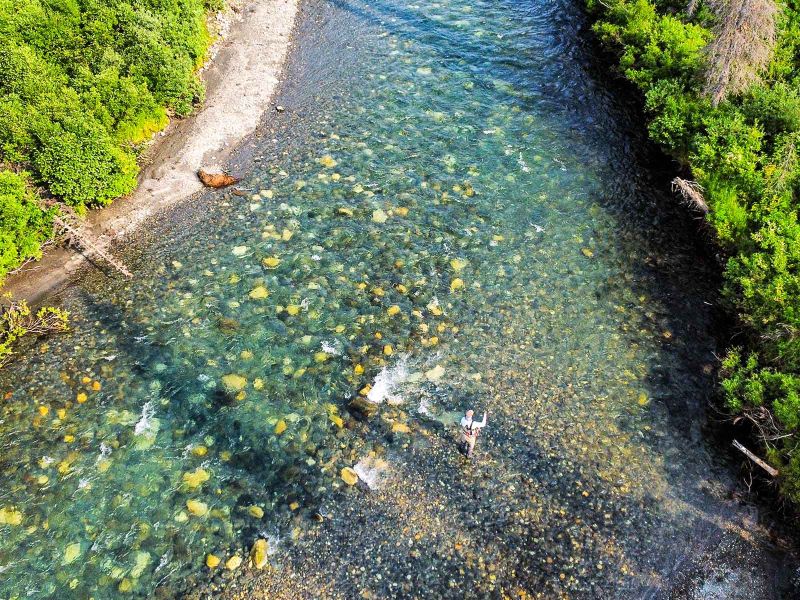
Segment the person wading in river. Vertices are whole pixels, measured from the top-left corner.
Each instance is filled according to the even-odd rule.
[[[463,436],[464,450],[467,457],[471,458],[480,429],[485,428],[487,421],[487,412],[484,412],[483,418],[481,422],[477,422],[473,420],[474,410],[467,410],[464,417],[460,421]]]

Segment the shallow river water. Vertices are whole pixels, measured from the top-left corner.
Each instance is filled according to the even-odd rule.
[[[715,269],[695,244],[695,224],[664,193],[667,184],[651,170],[658,158],[642,139],[639,120],[596,64],[580,7],[570,2],[459,0],[424,2],[334,0],[307,3],[273,127],[251,140],[239,159],[246,176],[235,190],[210,192],[150,224],[122,254],[136,276],[132,281],[92,270],[55,299],[72,312],[72,332],[28,345],[25,356],[0,372],[0,461],[1,467],[0,598],[168,596],[233,578],[245,568],[252,541],[267,538],[271,565],[261,579],[235,580],[230,590],[280,588],[293,597],[599,597],[776,598],[788,593],[796,563],[777,547],[754,508],[738,502],[737,475],[702,429],[715,371]],[[491,412],[472,464],[456,452],[454,420],[468,407]],[[358,396],[377,404],[378,414],[367,421],[347,405]],[[234,555],[246,558],[242,565],[208,583]],[[341,469],[354,466],[362,481],[351,487]],[[209,553],[223,561],[214,570],[205,567]]]

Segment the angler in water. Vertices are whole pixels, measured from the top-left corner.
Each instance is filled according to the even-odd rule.
[[[487,412],[484,412],[482,421],[478,422],[473,419],[474,410],[467,410],[464,417],[460,421],[463,436],[464,450],[467,457],[471,458],[480,430],[486,426],[487,422]]]

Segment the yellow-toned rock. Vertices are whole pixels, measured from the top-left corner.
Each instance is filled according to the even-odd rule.
[[[276,435],[280,435],[287,429],[287,425],[285,421],[286,420],[280,419],[276,424],[274,428],[274,431]]]
[[[185,485],[191,489],[197,488],[210,479],[209,473],[205,470],[201,468],[198,468],[194,471],[184,473],[182,478]]]
[[[255,518],[260,519],[264,516],[264,510],[260,507],[256,505],[250,505],[247,510],[249,515]]]
[[[207,567],[212,569],[217,567],[220,564],[221,560],[220,558],[213,554],[208,554],[206,558],[206,563]]]
[[[354,469],[350,467],[343,467],[340,472],[340,476],[343,481],[347,484],[352,486],[356,484],[358,480],[358,476]]]
[[[281,259],[277,257],[271,256],[273,257],[267,257],[262,260],[262,264],[269,269],[275,268],[280,265]]]
[[[445,372],[445,368],[440,365],[436,365],[435,367],[425,372],[425,377],[430,381],[437,381],[442,378]]]
[[[207,514],[209,509],[207,504],[201,501],[193,499],[189,499],[186,503],[187,508],[190,513],[195,516],[201,517]]]
[[[462,270],[468,265],[468,261],[459,258],[451,259],[450,264],[451,268],[456,272],[460,272]]]
[[[79,557],[82,551],[80,542],[76,542],[69,545],[65,548],[62,564],[66,565],[69,564]]]
[[[411,431],[408,425],[404,423],[396,422],[392,426],[392,431],[396,433],[410,433]]]
[[[262,569],[267,565],[268,559],[268,544],[266,539],[258,539],[253,545],[251,549],[250,557],[253,567],[257,569]]]
[[[241,564],[243,560],[241,556],[235,555],[227,560],[225,564],[226,569],[232,571],[238,568]]]
[[[267,288],[263,285],[259,285],[254,288],[250,291],[248,295],[250,299],[257,300],[265,299],[269,296],[269,292]]]
[[[439,316],[443,314],[443,312],[440,306],[436,302],[432,301],[425,307],[435,316]]]
[[[9,507],[5,507],[0,510],[0,524],[12,525],[17,526],[21,524],[23,519],[22,513],[18,510],[14,508]]]
[[[230,391],[241,391],[245,387],[247,383],[247,379],[241,375],[235,374],[228,374],[222,377],[222,381],[225,387]]]

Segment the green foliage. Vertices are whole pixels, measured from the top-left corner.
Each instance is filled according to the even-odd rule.
[[[134,190],[137,176],[136,147],[167,124],[169,111],[180,116],[188,114],[205,93],[195,71],[201,64],[210,41],[205,25],[206,11],[222,8],[222,0],[0,0],[0,165],[18,165],[29,171],[32,180],[81,212],[85,206],[103,205]],[[19,242],[4,244],[0,254],[0,280],[7,271],[38,252],[38,246],[47,236],[50,221],[16,193],[3,193],[0,220],[0,235],[4,241],[19,232]]]
[[[800,1],[789,0],[782,8],[778,22],[778,42],[763,81],[713,107],[703,91],[705,45],[711,40],[712,15],[701,2],[694,18],[682,13],[685,3],[669,0],[613,0],[609,4],[587,0],[597,20],[594,28],[602,41],[619,56],[619,70],[642,91],[649,120],[649,136],[690,170],[702,186],[710,211],[707,217],[727,257],[723,296],[742,326],[741,346],[730,350],[721,364],[721,386],[726,406],[734,413],[745,413],[755,421],[762,420],[759,431],[779,429],[764,437],[766,458],[782,470],[784,492],[800,504],[800,262],[800,226],[797,213],[800,206],[800,72]],[[773,417],[764,417],[764,409]]]
[[[48,238],[52,228],[52,214],[40,210],[35,201],[35,195],[26,182],[27,174],[16,174],[11,171],[0,171],[0,285],[3,275],[29,258],[38,258],[40,254],[40,245]]]

